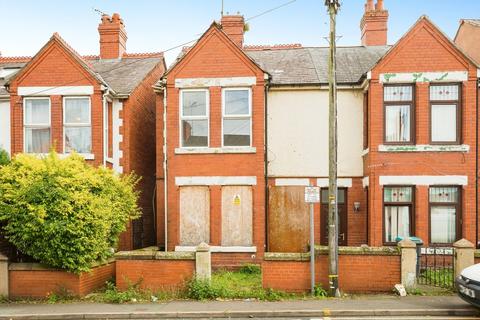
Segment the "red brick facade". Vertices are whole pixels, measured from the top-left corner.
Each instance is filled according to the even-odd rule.
[[[176,177],[210,177],[214,176],[255,177],[257,182],[252,186],[253,206],[253,243],[257,250],[257,257],[261,257],[264,249],[265,216],[264,142],[264,118],[265,102],[264,72],[248,58],[220,28],[217,24],[213,24],[198,42],[183,58],[180,62],[171,69],[165,77],[165,84],[167,100],[166,110],[167,156],[167,202],[168,250],[174,250],[180,243],[180,208],[179,187],[176,183]],[[179,134],[179,99],[180,89],[175,86],[175,81],[179,79],[202,78],[229,78],[231,77],[249,77],[255,79],[255,84],[250,86],[252,98],[252,147],[257,149],[253,153],[249,150],[245,153],[217,153],[213,152],[180,154],[175,150],[180,147]],[[222,86],[207,86],[209,99],[209,148],[222,148]],[[210,205],[210,245],[221,246],[221,217],[221,199],[222,185],[209,185]],[[164,200],[163,179],[163,155],[160,147],[157,150],[157,205],[159,209]],[[157,121],[157,139],[159,147],[163,138],[163,118],[160,118],[164,111],[163,101],[158,96]],[[164,227],[163,222],[164,216],[158,215],[157,226]],[[159,243],[163,244],[164,233],[159,230]]]
[[[467,185],[461,187],[461,234],[457,234],[457,239],[465,238],[473,243],[476,243],[476,211],[475,198],[477,138],[475,134],[478,116],[476,95],[477,85],[477,67],[469,60],[426,18],[422,17],[416,24],[381,60],[372,70],[368,94],[369,105],[368,116],[368,153],[364,158],[364,174],[369,180],[369,218],[369,245],[378,246],[384,244],[383,199],[383,187],[380,183],[380,176],[413,176],[417,177],[426,176],[465,176],[469,179]],[[422,73],[431,72],[446,73],[459,70],[468,74],[468,79],[459,82],[461,86],[461,144],[470,146],[468,151],[437,152],[386,152],[379,150],[384,143],[384,91],[385,83],[381,83],[381,74],[395,75],[399,73]],[[414,85],[414,121],[413,140],[415,145],[430,145],[430,112],[429,89],[431,84],[436,84],[434,80],[419,79]],[[419,182],[412,184],[414,191],[414,234],[429,244],[429,205],[428,186]]]

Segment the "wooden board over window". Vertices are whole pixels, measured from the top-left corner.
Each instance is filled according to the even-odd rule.
[[[252,213],[253,208],[252,203],[252,188],[249,186],[224,186],[222,189],[222,246],[252,246]]]
[[[289,186],[287,187],[269,187],[268,235],[270,252],[307,252],[309,241],[309,205],[304,202],[304,193],[305,187],[299,186]]]
[[[209,243],[210,237],[210,196],[208,187],[195,186],[191,187],[180,187],[180,244],[186,246],[196,246],[203,242]]]

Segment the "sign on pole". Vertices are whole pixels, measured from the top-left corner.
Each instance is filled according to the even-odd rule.
[[[311,187],[305,187],[305,202],[308,203],[319,203],[320,201],[320,187],[313,187],[309,186]]]

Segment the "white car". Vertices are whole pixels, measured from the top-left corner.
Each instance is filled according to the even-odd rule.
[[[478,264],[465,268],[461,273],[461,275],[456,278],[455,281],[458,294],[462,299],[475,306],[480,308],[480,264]]]

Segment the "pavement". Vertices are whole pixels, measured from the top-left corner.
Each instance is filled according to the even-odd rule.
[[[243,301],[211,301],[207,302],[185,301],[176,301],[160,303],[130,304],[105,304],[81,302],[58,304],[30,303],[22,303],[0,304],[0,320],[10,319],[14,320],[23,319],[117,319],[168,319],[177,318],[188,319],[237,318],[241,319],[258,318],[274,318],[297,319],[301,318],[340,319],[356,319],[360,318],[369,319],[415,319],[428,317],[432,319],[465,319],[480,318],[480,310],[473,308],[456,296],[413,296],[403,297],[374,295],[335,299],[289,301],[275,302]]]

